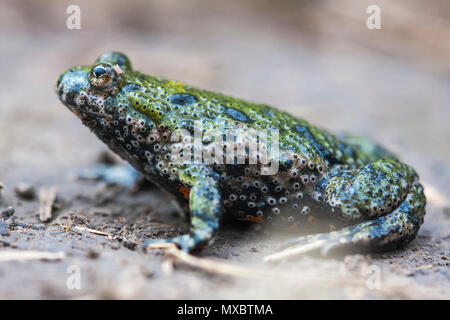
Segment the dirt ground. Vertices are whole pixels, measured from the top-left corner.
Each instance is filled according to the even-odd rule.
[[[72,1],[3,1],[0,5],[0,65],[3,75],[0,80],[0,181],[3,185],[0,200],[0,211],[12,206],[16,213],[6,221],[10,229],[0,233],[0,299],[34,298],[208,299],[391,299],[450,298],[449,242],[450,238],[450,125],[450,31],[448,2],[433,0],[423,5],[418,1],[380,1],[382,30],[366,29],[366,8],[372,2],[332,1],[159,1],[106,2],[78,1],[81,11],[81,30],[68,30],[66,9]],[[393,151],[417,170],[426,188],[427,214],[417,239],[403,249],[383,254],[335,256],[327,259],[310,255],[272,266],[263,264],[263,257],[271,253],[282,235],[270,235],[226,224],[213,245],[199,252],[197,256],[238,264],[252,270],[264,270],[252,278],[213,274],[165,259],[160,251],[142,252],[138,246],[145,238],[170,237],[188,231],[188,222],[182,218],[168,196],[155,189],[134,190],[74,179],[76,173],[97,163],[106,149],[57,99],[54,89],[57,76],[71,65],[91,64],[102,52],[117,49],[128,54],[135,68],[143,72],[178,79],[196,86],[275,106],[334,132],[343,130],[372,137]],[[52,219],[44,224],[39,219],[39,189],[56,187],[57,200]],[[24,261],[23,250],[56,253],[59,257]],[[23,182],[33,186],[35,197],[29,200],[19,197],[14,190]],[[77,226],[103,231],[112,238],[81,230]],[[12,261],[2,261],[8,252]]]

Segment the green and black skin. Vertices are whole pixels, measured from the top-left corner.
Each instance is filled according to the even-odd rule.
[[[113,151],[123,158],[152,182],[189,205],[191,228],[188,234],[171,239],[150,240],[146,243],[173,242],[187,252],[213,241],[223,216],[284,227],[302,227],[312,223],[333,223],[337,230],[293,239],[286,244],[300,246],[319,242],[323,255],[331,249],[346,246],[356,250],[377,251],[396,248],[414,239],[424,218],[426,200],[417,174],[414,169],[401,162],[392,154],[369,140],[353,136],[335,136],[287,113],[266,105],[253,103],[216,93],[190,87],[180,82],[143,74],[132,69],[129,59],[123,53],[109,52],[100,56],[93,65],[70,68],[59,77],[56,88],[60,100]],[[174,131],[181,128],[192,132],[195,120],[201,120],[204,129],[222,130],[243,128],[261,130],[272,128],[279,130],[280,159],[278,172],[274,175],[261,175],[261,164],[177,164],[171,160],[171,150],[175,143],[170,137]]]

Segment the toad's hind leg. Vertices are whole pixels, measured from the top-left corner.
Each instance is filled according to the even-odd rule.
[[[313,250],[320,250],[322,255],[326,255],[331,249],[348,248],[354,251],[381,251],[396,248],[414,239],[424,218],[426,201],[423,191],[423,187],[419,184],[417,175],[412,168],[396,160],[379,160],[367,165],[355,173],[343,172],[330,179],[325,188],[325,201],[332,207],[332,214],[342,219],[347,219],[352,225],[334,232],[311,235],[294,239],[287,242],[282,247],[290,247],[283,251],[267,257],[265,261],[272,261],[281,259],[285,257],[298,255]]]

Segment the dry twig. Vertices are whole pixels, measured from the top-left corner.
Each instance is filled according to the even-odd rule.
[[[0,262],[13,261],[24,261],[39,260],[43,260],[52,261],[61,260],[65,258],[65,252],[48,252],[40,251],[18,250],[0,250]]]
[[[89,228],[81,226],[74,226],[73,229],[75,230],[82,231],[86,231],[95,234],[103,236],[105,236],[109,239],[113,239],[115,238],[111,235],[105,232]]]
[[[47,222],[51,220],[52,216],[53,207],[55,203],[56,197],[56,190],[55,186],[50,188],[41,188],[39,192],[40,205],[39,212],[39,217],[42,222]]]

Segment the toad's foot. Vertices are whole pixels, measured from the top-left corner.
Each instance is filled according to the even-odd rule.
[[[76,178],[82,180],[94,180],[101,181],[105,182],[109,184],[117,184],[121,185],[125,187],[131,187],[135,185],[144,179],[142,175],[131,166],[129,165],[97,165],[92,168],[85,169],[78,172],[75,175]]]
[[[144,242],[142,246],[144,250],[154,248],[163,248],[165,244],[173,244],[185,252],[189,252],[196,248],[203,246],[201,245],[206,245],[213,241],[213,233],[206,233],[201,231],[195,232],[195,231],[188,234],[168,239],[164,239],[148,240]],[[209,240],[207,244],[205,241],[205,238]]]

